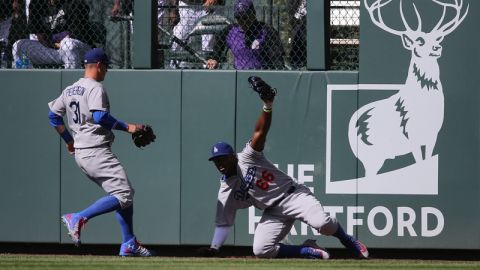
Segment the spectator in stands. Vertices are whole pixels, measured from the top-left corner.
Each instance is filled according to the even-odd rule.
[[[5,66],[9,67],[12,61],[12,57],[11,53],[13,42],[19,39],[25,38],[27,35],[26,30],[26,22],[25,5],[24,0],[0,0],[0,52],[4,53],[4,58],[0,60],[1,61],[6,61],[2,65],[4,68]]]
[[[180,20],[179,7],[179,0],[158,0],[157,11],[158,35],[158,40],[159,44],[169,44],[168,36],[162,31],[166,31],[172,33],[174,27],[178,24]]]
[[[161,44],[164,36],[161,32],[160,27],[169,32],[172,32],[173,28],[177,25],[180,20],[179,9],[179,0],[157,0],[157,21],[159,28],[159,35],[158,40]],[[113,0],[113,4],[111,12],[112,17],[126,16],[133,12],[133,8],[134,0],[124,0],[123,5],[121,0]]]
[[[30,33],[35,34],[37,40],[21,39],[14,43],[12,51],[15,63],[25,55],[29,60],[32,65],[61,64],[66,68],[80,68],[82,65],[83,56],[90,48],[89,41],[95,33],[89,33],[89,6],[82,0],[31,0],[29,7],[29,18],[28,29]]]
[[[231,51],[234,58],[234,69],[284,69],[284,51],[277,31],[270,26],[256,20],[256,12],[252,0],[236,0],[234,6],[234,14],[237,24],[233,24],[226,28],[223,34],[216,37],[214,50],[215,54],[214,58],[208,60],[207,68],[214,69],[218,67],[220,61],[224,61],[223,56],[227,46]]]
[[[8,42],[8,38],[12,21],[13,6],[11,2],[11,0],[0,0],[0,46],[5,47]]]
[[[91,15],[90,19],[97,22],[101,22],[101,24],[96,24],[100,27],[103,27],[105,35],[104,39],[97,41],[98,47],[103,47],[110,58],[110,68],[131,68],[132,54],[133,19],[134,15],[134,0],[104,0],[100,1],[96,0],[88,0],[91,11]]]
[[[290,63],[293,69],[298,69],[302,67],[306,66],[307,55],[306,46],[307,45],[306,38],[306,13],[307,15],[306,4],[307,0],[293,0],[288,2],[291,6],[288,10],[294,12],[290,16],[291,28],[292,28],[290,36],[291,48],[289,53]]]
[[[134,0],[124,0],[125,3],[123,5],[121,0],[114,0],[111,12],[111,16],[115,17],[116,16],[128,15],[129,14],[133,12],[133,8]]]
[[[178,38],[182,40],[186,40],[189,34],[194,28],[198,20],[202,17],[211,14],[217,14],[218,12],[217,6],[225,5],[225,0],[177,0],[180,19],[173,29],[173,34]],[[202,35],[201,40],[198,45],[189,43],[193,48],[197,48],[206,51],[213,51],[213,35],[207,34],[209,35]],[[176,43],[172,43],[172,51],[181,50],[181,47]],[[176,63],[172,66],[179,67],[189,67],[182,63]]]

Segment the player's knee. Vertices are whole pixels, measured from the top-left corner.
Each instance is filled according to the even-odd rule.
[[[338,227],[338,223],[336,219],[331,217],[328,217],[328,219],[326,223],[321,227],[317,230],[323,235],[332,235],[337,231]]]
[[[332,235],[336,231],[338,227],[338,223],[336,219],[330,216],[328,213],[324,212],[323,208],[319,207],[313,207],[308,211],[307,216],[307,222],[311,227],[315,228],[323,235]]]
[[[124,209],[129,207],[133,204],[134,190],[132,189],[130,190],[126,190],[120,193],[114,195],[119,201],[120,204],[123,210]]]
[[[253,248],[253,252],[256,257],[261,258],[273,258],[277,256],[278,251],[275,246],[276,245],[254,245]]]

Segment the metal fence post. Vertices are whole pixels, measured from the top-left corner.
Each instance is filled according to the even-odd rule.
[[[149,69],[155,67],[155,62],[157,50],[156,19],[157,21],[156,10],[157,0],[143,0],[141,1],[135,1],[134,6],[134,44],[133,48],[134,54],[133,63],[133,67],[137,69]]]
[[[313,1],[307,1],[307,70],[326,70],[327,66],[328,46],[326,42],[328,41],[329,14],[329,10],[326,5],[329,4],[329,0],[317,0]]]

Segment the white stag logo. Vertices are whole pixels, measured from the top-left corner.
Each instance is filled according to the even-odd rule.
[[[382,17],[381,8],[390,3],[392,0],[385,1],[377,0],[370,5],[364,0],[365,5],[374,24],[383,30],[400,37],[403,43],[404,48],[411,51],[411,60],[405,84],[401,86],[396,94],[388,98],[370,103],[362,107],[352,115],[349,125],[349,140],[351,148],[364,167],[366,177],[377,175],[386,160],[411,153],[417,163],[432,156],[438,134],[442,126],[444,117],[444,98],[439,66],[437,62],[442,53],[441,43],[443,38],[455,30],[465,18],[468,12],[468,4],[462,15],[463,0],[456,0],[452,3],[444,3],[437,0],[431,0],[435,3],[443,7],[443,13],[439,21],[430,32],[423,32],[421,17],[414,3],[413,6],[419,24],[414,31],[409,25],[403,13],[402,0],[400,0],[400,14],[405,30],[395,30],[387,26]],[[453,10],[456,15],[450,20],[445,22],[447,10]]]

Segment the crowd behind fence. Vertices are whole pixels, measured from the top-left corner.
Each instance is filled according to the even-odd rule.
[[[307,17],[306,0],[158,0],[157,13],[157,51],[156,68],[173,69],[246,69],[301,70],[306,69],[307,62]],[[0,36],[1,68],[81,68],[83,55],[91,47],[103,47],[111,57],[111,68],[127,69],[132,68],[135,29],[133,27],[133,0],[0,0]],[[328,69],[343,70],[358,70],[359,11],[360,1],[355,0],[348,1],[330,1],[330,27],[327,32],[329,36],[329,58]]]

